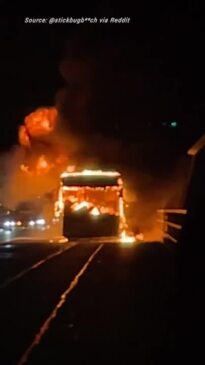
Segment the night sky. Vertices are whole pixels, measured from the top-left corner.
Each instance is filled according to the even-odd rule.
[[[86,114],[81,121],[81,114],[68,108],[68,120],[77,133],[84,133],[84,129],[96,133],[120,139],[125,139],[131,143],[147,143],[153,140],[160,145],[165,139],[170,145],[181,146],[184,150],[203,133],[205,104],[204,49],[205,23],[205,13],[203,7],[187,5],[186,7],[165,6],[148,8],[142,4],[135,13],[133,8],[122,9],[98,6],[98,8],[81,8],[80,12],[73,8],[65,16],[116,16],[131,16],[131,24],[113,25],[48,25],[24,24],[24,16],[1,16],[0,42],[1,46],[0,66],[1,96],[1,122],[0,145],[1,151],[6,150],[17,142],[17,129],[24,116],[38,106],[51,105],[55,102],[57,92],[64,87],[77,110],[79,99],[78,94],[81,81],[75,79],[66,68],[72,66],[77,79],[89,75],[89,80],[83,95],[87,101]],[[178,122],[178,127],[173,130],[167,124],[173,120]],[[82,59],[88,71],[82,72]],[[47,16],[62,16],[62,14],[51,14]],[[60,64],[63,69],[64,79],[60,70]],[[36,15],[26,14],[32,18]],[[65,98],[64,105],[66,111]]]

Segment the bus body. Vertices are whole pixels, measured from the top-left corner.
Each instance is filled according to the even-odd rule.
[[[116,171],[86,170],[76,172],[64,172],[61,176],[62,191],[64,206],[63,231],[64,236],[69,237],[81,237],[118,236],[125,222],[123,204],[123,184],[120,173]]]

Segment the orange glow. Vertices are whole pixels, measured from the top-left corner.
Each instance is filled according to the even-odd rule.
[[[53,164],[49,163],[46,158],[45,155],[41,155],[37,160],[35,165],[34,166],[30,166],[23,164],[20,165],[20,170],[30,175],[39,175],[43,174],[48,173],[53,166]]]
[[[143,241],[144,240],[144,236],[143,233],[140,233],[136,235],[136,239],[140,241]]]
[[[20,167],[21,171],[22,171],[28,174],[31,174],[30,170],[29,172],[29,167],[23,164],[21,164]]]
[[[70,173],[73,172],[74,172],[75,168],[75,165],[71,165],[67,167],[66,171]]]
[[[44,173],[49,171],[52,166],[51,163],[50,165],[46,159],[45,155],[41,155],[43,156],[40,156],[37,162],[36,169],[38,173],[44,172],[42,173]]]
[[[51,169],[55,169],[56,173],[57,171],[60,176],[61,165],[62,167],[63,161],[64,160],[57,158],[52,160],[52,163],[51,161],[51,157],[46,157],[46,155],[44,154],[37,157],[32,161],[28,161],[28,164],[21,164],[20,166],[20,170],[28,174],[33,175],[40,175],[49,173]]]
[[[62,154],[60,154],[57,156],[55,156],[55,163],[60,166],[65,166],[68,160],[68,157],[64,154],[60,153]]]

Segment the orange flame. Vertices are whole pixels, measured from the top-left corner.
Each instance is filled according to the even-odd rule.
[[[53,164],[49,164],[44,155],[41,155],[38,160],[37,162],[36,169],[37,173],[45,173],[49,171],[51,169],[52,165]]]
[[[52,144],[54,140],[49,136],[55,133],[58,113],[56,107],[51,107],[49,108],[40,108],[31,113],[25,117],[24,124],[19,127],[19,143],[26,148],[29,153],[26,157],[25,163],[21,165],[20,169],[24,172],[31,175],[36,174],[45,174],[49,172],[52,168],[56,167],[59,172],[66,166],[68,162],[66,154],[62,153],[62,149],[56,143]],[[44,137],[46,137],[46,141],[42,141]],[[50,145],[48,144],[50,141]]]
[[[86,201],[80,201],[82,202],[78,202],[74,204],[72,208],[74,212],[75,211],[78,211],[84,208],[88,209],[91,205],[92,204]]]
[[[30,145],[30,140],[26,130],[26,127],[23,125],[19,127],[19,141],[21,145],[29,147]]]
[[[56,123],[57,116],[57,112],[56,108],[52,107],[53,108],[40,108],[28,115],[25,119],[25,126],[28,134],[32,137],[44,136],[49,134],[54,130]]]
[[[44,136],[48,135],[54,131],[56,125],[57,115],[57,109],[53,107],[49,108],[40,108],[26,116],[24,121],[24,125],[19,126],[19,140],[20,144],[27,147],[31,145],[32,138],[35,138]]]
[[[45,156],[46,155],[41,155],[37,160],[35,166],[30,166],[23,164],[22,163],[20,167],[21,171],[26,172],[26,173],[31,175],[34,174],[40,175],[41,174],[48,173],[51,169],[53,166],[53,164],[49,162],[48,161]]]

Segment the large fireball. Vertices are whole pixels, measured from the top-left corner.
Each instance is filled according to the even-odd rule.
[[[61,170],[68,162],[60,137],[57,133],[57,125],[58,113],[56,107],[48,107],[46,108],[39,108],[25,117],[24,124],[19,127],[19,144],[24,147],[26,152],[24,163],[20,165],[21,171],[31,174],[29,175],[38,174],[45,174],[51,171],[51,169]]]
[[[26,116],[24,121],[24,125],[20,126],[19,131],[19,141],[21,145],[25,146],[29,146],[31,143],[33,138],[35,139],[39,137],[46,136],[53,132],[55,128],[57,119],[57,112],[56,108],[52,107],[50,108],[40,108]]]

